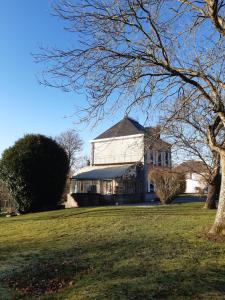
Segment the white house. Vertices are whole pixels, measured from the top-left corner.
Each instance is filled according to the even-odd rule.
[[[154,166],[171,167],[171,145],[164,141],[160,137],[160,127],[144,127],[135,120],[126,115],[122,120],[91,141],[91,153],[90,166],[81,169],[72,176],[71,183],[71,194],[73,198],[77,196],[81,197],[81,194],[91,194],[93,200],[93,194],[101,195],[112,201],[128,199],[144,200],[151,196],[153,189],[149,175],[149,170]]]
[[[189,160],[182,163],[175,168],[175,170],[181,173],[185,174],[186,182],[186,188],[185,193],[189,193],[193,194],[194,193],[198,193],[205,190],[207,186],[207,184],[205,178],[207,177],[208,171],[207,166],[201,161],[200,161]]]

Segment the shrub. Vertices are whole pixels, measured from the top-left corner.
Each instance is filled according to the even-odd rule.
[[[150,177],[152,182],[153,182],[156,195],[159,197],[161,203],[164,204],[170,204],[178,194],[183,193],[185,190],[186,185],[185,176],[182,174],[177,173],[169,169],[156,169],[156,168],[150,171]]]
[[[20,139],[11,147],[4,151],[0,164],[0,177],[6,184],[12,198],[17,204],[17,209],[22,212],[26,212],[46,209],[55,208],[62,195],[69,167],[69,163],[67,155],[61,146],[59,146],[53,139],[40,135],[29,134]]]

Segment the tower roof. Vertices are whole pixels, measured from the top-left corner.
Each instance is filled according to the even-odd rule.
[[[159,150],[163,148],[167,149],[172,147],[171,146],[171,145],[160,138],[160,126],[158,125],[155,127],[144,127],[135,120],[127,116],[125,116],[121,121],[114,125],[104,132],[95,138],[94,140],[112,138],[132,135],[143,134],[145,135],[146,145],[150,144],[149,145],[150,148],[154,148],[155,150]]]
[[[127,116],[125,116],[122,120],[104,132],[95,138],[96,139],[100,139],[117,137],[124,136],[139,134],[144,134],[145,132],[145,128],[135,120]]]

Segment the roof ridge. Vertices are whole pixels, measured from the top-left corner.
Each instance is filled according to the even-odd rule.
[[[114,125],[98,136],[94,139],[100,139],[117,137],[122,136],[126,136],[133,135],[137,134],[144,133],[144,127],[137,121],[127,116],[125,116],[125,117]]]

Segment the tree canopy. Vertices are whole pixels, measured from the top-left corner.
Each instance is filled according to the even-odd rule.
[[[222,232],[225,227],[225,108],[224,104],[225,88],[225,61],[224,57],[225,49],[225,0],[111,0],[107,1],[95,0],[72,1],[62,0],[55,1],[54,14],[65,21],[67,30],[79,38],[79,46],[66,49],[43,49],[42,53],[36,56],[37,61],[47,61],[49,67],[44,71],[43,84],[68,90],[85,89],[88,99],[83,120],[96,119],[102,118],[106,112],[111,113],[117,111],[124,102],[127,111],[137,106],[142,108],[144,112],[149,112],[151,107],[174,103],[174,99],[182,95],[184,91],[189,90],[191,94],[187,99],[194,99],[195,103],[204,100],[206,111],[211,114],[210,123],[207,127],[207,134],[206,141],[211,150],[219,153],[222,169],[222,180],[220,198],[216,220],[211,233]],[[174,114],[178,113],[175,108]]]
[[[43,83],[67,90],[85,89],[89,100],[88,104],[85,108],[88,118],[100,117],[106,112],[105,108],[107,103],[111,105],[111,111],[121,106],[121,102],[124,101],[128,110],[137,105],[147,108],[156,100],[157,104],[166,100],[172,101],[174,96],[188,86],[192,88],[192,92],[196,99],[203,95],[211,107],[220,110],[222,93],[224,89],[224,23],[222,17],[224,13],[224,1],[216,1],[156,0],[126,0],[120,1],[116,0],[104,1],[95,0],[73,1],[62,0],[55,2],[54,13],[66,22],[67,29],[72,33],[79,34],[80,48],[73,47],[66,49],[48,49],[35,57],[39,61],[48,60],[49,68],[45,70]],[[106,110],[110,110],[109,105]]]
[[[64,149],[67,154],[69,161],[69,165],[70,171],[72,171],[77,168],[76,164],[79,165],[78,161],[81,159],[78,155],[81,150],[83,143],[79,135],[75,130],[71,129],[61,133],[60,135],[55,138],[56,142]]]

